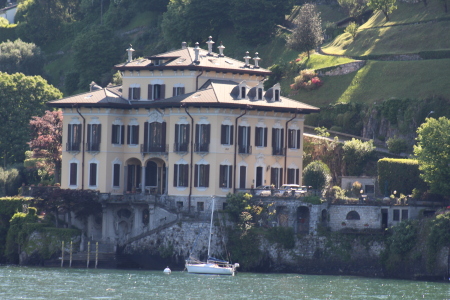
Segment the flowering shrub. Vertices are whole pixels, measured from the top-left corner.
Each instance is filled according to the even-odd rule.
[[[300,71],[300,75],[294,78],[294,83],[290,85],[291,90],[295,90],[302,89],[311,90],[316,89],[323,85],[323,81],[318,77],[314,70],[310,69],[307,69]]]

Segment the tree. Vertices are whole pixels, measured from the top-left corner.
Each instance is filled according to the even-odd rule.
[[[285,15],[289,14],[293,6],[293,0],[232,0],[230,14],[233,25],[237,35],[240,39],[249,43],[268,42],[268,38],[274,31],[277,24],[282,24],[285,19]]]
[[[0,156],[1,162],[4,166],[12,164],[16,162],[23,162],[25,152],[28,147],[27,143],[29,140],[29,123],[32,116],[44,114],[46,101],[62,98],[61,92],[50,84],[40,76],[26,76],[21,73],[17,73],[10,75],[0,72],[0,118],[3,122],[0,122]]]
[[[0,43],[0,70],[7,73],[11,74],[19,72],[23,73],[26,75],[39,75],[43,74],[43,68],[45,60],[43,55],[39,47],[32,43],[26,43],[19,39],[15,40],[17,41],[12,42],[8,40],[7,42]]]
[[[343,148],[344,156],[344,160],[346,167],[347,175],[352,176],[358,176],[362,174],[365,163],[369,160],[375,149],[374,145],[372,140],[365,142],[363,142],[360,140],[352,138],[352,141],[345,141]]]
[[[228,13],[223,13],[230,11],[230,1],[212,0],[208,1],[198,0],[171,0],[167,8],[167,12],[164,13],[161,25],[165,43],[170,47],[179,47],[182,41],[188,42],[191,46],[196,42],[202,43],[207,40],[208,36],[217,36],[220,30],[231,25],[230,17]]]
[[[388,20],[389,22],[389,15],[398,7],[395,5],[396,1],[397,0],[369,0],[368,3],[369,8],[373,9],[374,11],[379,10],[381,10],[385,16],[387,22]]]
[[[287,44],[290,48],[300,51],[308,51],[308,60],[310,57],[310,50],[320,45],[324,39],[323,34],[321,23],[320,13],[318,12],[315,4],[308,3],[303,5],[297,17],[295,18],[294,23],[296,27],[293,32],[288,39]]]
[[[345,29],[344,31],[347,33],[349,33],[352,37],[354,40],[357,34],[357,30],[358,32],[359,27],[355,22],[351,22]]]
[[[323,191],[327,187],[330,181],[330,171],[327,165],[321,161],[313,161],[304,168],[303,173],[303,184],[308,186],[312,186],[314,190]]]
[[[111,81],[113,73],[111,69],[111,64],[119,61],[119,43],[117,43],[117,38],[111,30],[105,26],[96,26],[86,32],[79,34],[74,42],[74,64],[77,71],[80,74],[79,89],[87,89],[89,83],[93,81],[99,82],[103,87]]]
[[[350,17],[356,19],[363,13],[367,6],[367,0],[338,0],[339,5],[343,8],[344,12]]]
[[[442,3],[445,13],[448,13],[448,3],[447,5],[448,0],[440,0],[441,4]]]
[[[54,181],[58,183],[60,182],[60,178],[62,147],[63,116],[61,111],[46,111],[44,117],[32,117],[30,123],[31,135],[32,139],[29,143],[30,147],[33,152],[33,158],[43,158],[46,164],[50,166],[50,170],[54,169]]]
[[[3,27],[7,27],[9,25],[9,21],[5,18],[4,17],[0,17],[0,28]],[[0,7],[2,7],[1,5]]]
[[[450,120],[444,117],[440,117],[439,119],[427,118],[425,123],[420,126],[417,131],[417,143],[414,147],[414,153],[419,163],[419,168],[422,173],[421,176],[430,186],[431,192],[442,195],[449,196],[450,194],[450,133]]]
[[[16,23],[18,23],[17,30],[18,36],[40,45],[50,41],[54,41],[61,36],[63,23],[73,22],[80,0],[24,0],[18,6],[15,18]]]

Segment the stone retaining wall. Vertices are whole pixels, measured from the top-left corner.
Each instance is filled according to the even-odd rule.
[[[357,71],[365,65],[366,61],[360,60],[358,61],[352,62],[336,66],[334,69],[324,72],[323,72],[319,70],[317,71],[320,76],[335,76],[348,74]]]

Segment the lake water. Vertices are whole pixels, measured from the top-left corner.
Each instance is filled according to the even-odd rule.
[[[239,273],[235,276],[219,276],[195,275],[184,272],[174,272],[167,276],[161,271],[117,270],[94,269],[42,268],[7,266],[0,266],[0,299],[184,299],[340,299],[450,299],[450,283],[440,282],[426,282],[399,280],[392,280],[342,276],[319,276],[295,274],[273,274]]]

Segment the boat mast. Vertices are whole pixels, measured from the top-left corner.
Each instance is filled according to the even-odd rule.
[[[210,255],[210,250],[211,240],[212,232],[213,218],[214,208],[215,200],[215,196],[213,196],[212,199],[212,209],[211,214],[210,231],[209,237],[208,250],[207,260],[209,259]]]

